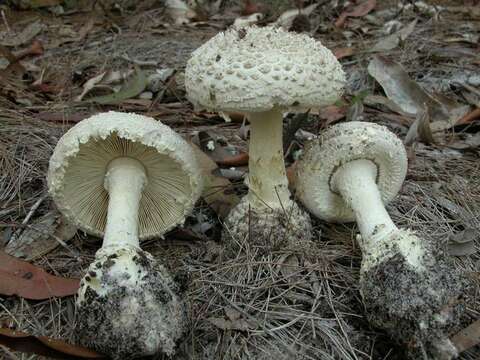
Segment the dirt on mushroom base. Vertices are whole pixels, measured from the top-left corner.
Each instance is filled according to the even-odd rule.
[[[362,273],[360,277],[360,290],[363,295],[367,317],[372,324],[386,331],[401,344],[405,344],[410,358],[414,359],[435,357],[440,347],[444,346],[451,331],[458,331],[461,315],[465,310],[465,305],[461,299],[467,288],[467,282],[448,260],[442,250],[425,241],[424,247],[425,251],[422,261],[425,268],[422,272],[412,268],[395,244],[398,240],[392,239],[391,253],[396,254]],[[397,234],[401,236],[406,234]]]
[[[291,206],[281,210],[270,209],[266,208],[260,213],[251,208],[246,197],[231,211],[225,222],[222,238],[225,245],[226,256],[230,258],[235,257],[239,250],[246,247],[256,247],[262,254],[287,248],[294,248],[300,245],[308,246],[309,242],[313,239],[313,233],[310,218],[307,212],[300,207],[297,203],[293,202]]]
[[[101,353],[114,354],[113,359],[123,359],[138,353],[155,352],[159,347],[164,354],[171,355],[174,351],[176,342],[186,330],[186,310],[185,305],[179,298],[179,289],[165,268],[147,252],[132,247],[128,249],[122,249],[113,254],[100,257],[90,266],[89,271],[81,283],[87,283],[85,293],[78,309],[78,317],[76,331],[77,341],[82,345],[93,348]],[[134,267],[139,268],[135,274],[129,273],[130,261]],[[137,278],[135,282],[136,286],[128,283],[132,277]],[[103,291],[100,295],[97,290]],[[129,333],[124,333],[127,328]]]

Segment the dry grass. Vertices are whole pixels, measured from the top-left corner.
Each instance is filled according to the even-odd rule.
[[[143,247],[167,263],[174,273],[189,273],[191,278],[186,294],[191,316],[191,328],[180,348],[178,359],[196,358],[201,359],[291,359],[293,352],[301,354],[300,359],[402,359],[401,350],[380,332],[369,327],[364,318],[362,300],[358,292],[358,283],[361,254],[355,243],[356,227],[350,224],[338,225],[315,221],[318,237],[311,248],[279,251],[264,256],[251,250],[240,252],[236,259],[222,260],[220,244],[212,239],[205,242],[196,241],[186,246],[150,241]],[[79,84],[72,81],[72,74],[86,65],[94,66],[93,76],[104,70],[124,68],[130,64],[118,57],[124,54],[143,61],[159,61],[160,66],[174,66],[181,71],[189,52],[218,30],[212,28],[176,29],[160,34],[144,34],[146,19],[155,19],[156,13],[147,12],[129,25],[114,19],[122,34],[107,27],[92,34],[85,43],[73,43],[47,53],[35,63],[47,69],[47,78],[66,84],[63,92],[54,96],[32,93],[25,84],[10,82],[4,87],[17,95],[0,97],[0,232],[6,240],[18,223],[30,223],[54,207],[48,196],[32,213],[32,208],[46,193],[45,176],[49,157],[57,140],[71,124],[55,123],[36,119],[37,112],[46,111],[73,113],[81,111],[90,113],[106,109],[91,106],[73,107],[72,100],[79,91]],[[474,229],[480,234],[480,166],[478,151],[460,152],[446,148],[417,144],[406,182],[400,194],[389,206],[389,211],[398,226],[414,228],[422,237],[444,246],[452,235],[466,229]],[[422,75],[428,87],[439,77],[447,78],[464,67],[473,67],[463,58],[454,58],[444,61],[432,56],[435,52],[430,39],[446,36],[465,20],[449,16],[441,25],[419,14],[420,21],[409,42],[387,54],[401,62],[416,79]],[[0,302],[0,324],[33,333],[71,340],[75,322],[75,306],[72,298],[37,301],[1,297]],[[362,91],[373,91],[376,85],[366,72],[370,54],[366,50],[381,37],[378,26],[370,25],[372,32],[367,37],[357,25],[365,25],[364,19],[354,19],[349,40],[339,32],[318,32],[329,47],[341,47],[353,42],[358,54],[343,61],[349,76],[348,99]],[[63,276],[82,276],[101,241],[78,233],[68,244],[70,251],[60,247],[35,261],[37,265]],[[235,127],[223,128],[193,117],[181,90],[178,98],[172,96],[164,101],[179,103],[181,107],[171,107],[163,102],[155,110],[124,105],[115,108],[155,115],[169,109],[168,115],[159,118],[183,133],[209,129],[222,133],[234,143]],[[477,251],[474,255],[452,258],[457,266],[472,279],[472,286],[465,299],[468,308],[463,324],[480,318],[479,237],[475,238]],[[381,114],[365,111],[365,120],[385,123],[401,136],[406,135],[406,127],[386,120]],[[337,14],[328,9],[314,14],[315,21],[331,23]],[[38,357],[9,352],[6,348],[0,347],[0,357],[34,359]],[[476,348],[462,355],[463,359],[474,360],[480,358],[480,349]],[[459,92],[443,88],[443,93],[459,101],[464,101]],[[12,98],[27,98],[33,105],[23,106],[12,102]],[[398,19],[408,23],[415,15],[403,14]],[[79,258],[72,256],[72,250],[80,254]],[[227,330],[232,326],[243,330]],[[429,49],[421,53],[416,49]]]

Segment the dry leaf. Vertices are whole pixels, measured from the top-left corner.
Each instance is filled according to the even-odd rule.
[[[301,9],[294,9],[288,10],[281,14],[277,20],[273,23],[274,25],[279,26],[288,31],[291,27],[295,18],[299,15],[309,16],[315,9],[319,4],[313,4]]]
[[[76,234],[76,227],[69,223],[62,217],[57,212],[51,211],[35,220],[36,221],[22,231],[18,237],[11,239],[5,248],[6,253],[18,258],[22,258],[27,261],[33,260],[48,253],[54,249],[59,245],[58,239],[65,241],[69,240]]]
[[[217,136],[213,133],[205,131],[199,131],[194,137],[193,141],[214,161],[219,165],[232,167],[239,166],[243,166],[248,164],[248,154],[228,145],[226,146],[221,144]]]
[[[341,58],[352,56],[354,53],[354,49],[351,47],[342,47],[344,48],[339,48],[332,50],[332,51],[334,55],[337,59],[343,59]]]
[[[0,328],[0,344],[1,344],[15,351],[18,351],[26,353],[31,353],[57,359],[95,359],[106,358],[92,350],[83,347],[70,344],[58,339],[55,339],[44,336],[33,336],[20,331],[16,331],[6,328]]]
[[[18,34],[15,36],[9,36],[4,38],[0,40],[0,44],[9,47],[14,47],[22,45],[31,42],[34,37],[35,37],[43,31],[45,27],[39,20],[37,20],[26,27]]]
[[[48,274],[46,271],[31,264],[17,259],[3,252],[0,252],[0,294],[9,296],[16,295],[27,299],[38,300],[47,299],[51,297],[60,297],[72,295],[76,293],[79,286],[79,280],[63,278]]]
[[[350,10],[348,9],[343,12],[335,22],[335,27],[342,27],[348,17],[362,17],[366,15],[375,8],[376,4],[376,0],[367,0],[357,5],[352,9]]]
[[[144,91],[147,85],[148,81],[146,76],[144,72],[138,67],[136,67],[135,73],[124,83],[119,91],[108,95],[99,96],[87,99],[88,102],[92,102],[104,105],[108,104],[111,105],[119,104],[128,99],[134,98],[140,94]]]
[[[412,80],[399,64],[380,55],[377,55],[373,57],[368,66],[368,72],[380,83],[388,98],[398,105],[405,113],[414,115],[421,111],[425,104],[430,108],[432,116],[438,116],[445,117],[445,111],[440,103],[422,89],[416,82]]]
[[[414,143],[419,140],[427,144],[435,144],[436,142],[433,136],[432,131],[430,127],[430,117],[428,107],[424,106],[426,107],[418,113],[415,121],[410,127],[406,135],[404,142],[406,146],[412,145]]]
[[[398,31],[382,39],[375,44],[372,50],[374,52],[378,52],[391,50],[395,48],[399,45],[401,41],[405,41],[413,32],[415,28],[416,24],[418,20],[416,19],[407,25]]]
[[[480,108],[477,108],[472,111],[466,114],[461,118],[457,121],[457,125],[461,125],[466,124],[474,120],[480,119]]]
[[[239,154],[227,157],[225,157],[216,161],[217,164],[223,166],[228,166],[232,167],[243,166],[248,165],[249,157],[248,153],[242,152],[239,153]]]
[[[233,207],[238,204],[240,200],[238,196],[228,191],[232,185],[226,178],[218,177],[212,174],[214,170],[218,169],[216,163],[201,150],[198,146],[191,142],[190,143],[194,150],[202,171],[204,179],[204,188],[202,196],[206,203],[216,212],[219,217],[225,218]]]
[[[470,348],[479,344],[480,342],[480,320],[475,321],[475,322],[452,337],[451,340],[454,345],[459,353],[469,349]]]
[[[456,125],[458,120],[463,116],[468,109],[468,106],[460,106],[450,99],[439,96],[435,97],[428,93],[409,77],[403,68],[397,63],[381,55],[375,55],[370,62],[368,66],[368,72],[379,82],[388,98],[401,108],[403,112],[412,116],[416,115],[420,112],[427,106],[430,117],[435,120],[430,126],[432,132],[442,131]]]
[[[326,120],[324,126],[327,126],[345,117],[347,112],[347,108],[334,105],[329,105],[331,106],[326,106],[321,108],[318,110],[312,110],[311,109],[310,114],[318,115],[322,119]]]
[[[134,72],[134,70],[128,70],[126,71],[107,71],[103,72],[96,76],[86,81],[83,86],[83,90],[81,94],[75,98],[75,101],[82,101],[85,96],[91,91],[97,87],[102,86],[114,84],[118,83],[122,81],[126,81]]]

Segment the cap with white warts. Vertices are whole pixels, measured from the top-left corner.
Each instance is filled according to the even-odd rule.
[[[81,122],[67,132],[58,143],[51,158],[48,176],[49,191],[62,213],[81,229],[93,235],[103,237],[106,223],[109,196],[103,184],[109,163],[119,157],[128,157],[136,159],[143,165],[148,180],[142,193],[139,211],[139,238],[144,239],[163,234],[175,226],[183,222],[186,214],[190,212],[201,193],[201,177],[194,153],[185,141],[170,128],[151,118],[137,114],[112,112],[95,115]]]
[[[385,204],[392,200],[400,190],[406,175],[408,162],[405,149],[400,139],[383,126],[372,123],[356,122],[349,122],[338,124],[326,130],[319,138],[312,141],[307,145],[302,158],[296,165],[296,181],[297,195],[305,206],[316,216],[327,221],[346,222],[355,221],[355,216],[352,210],[335,190],[331,181],[336,170],[343,165],[351,161],[364,159],[372,161],[377,166],[377,185]]]
[[[189,100],[197,106],[215,111],[261,112],[270,110],[275,107],[282,109],[295,109],[299,110],[316,108],[333,103],[340,97],[345,81],[345,76],[339,63],[330,50],[325,47],[318,41],[307,35],[288,32],[278,28],[268,27],[251,27],[239,30],[231,29],[219,34],[194,51],[187,65],[185,75],[185,84]]]

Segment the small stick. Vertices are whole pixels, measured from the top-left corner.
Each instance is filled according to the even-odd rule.
[[[8,23],[4,10],[1,10],[1,13],[2,19],[4,23],[7,30],[7,32],[11,32],[11,29]]]
[[[29,212],[22,222],[22,225],[26,225],[35,212],[41,204],[47,197],[47,195],[45,194],[36,201],[32,206]]]

